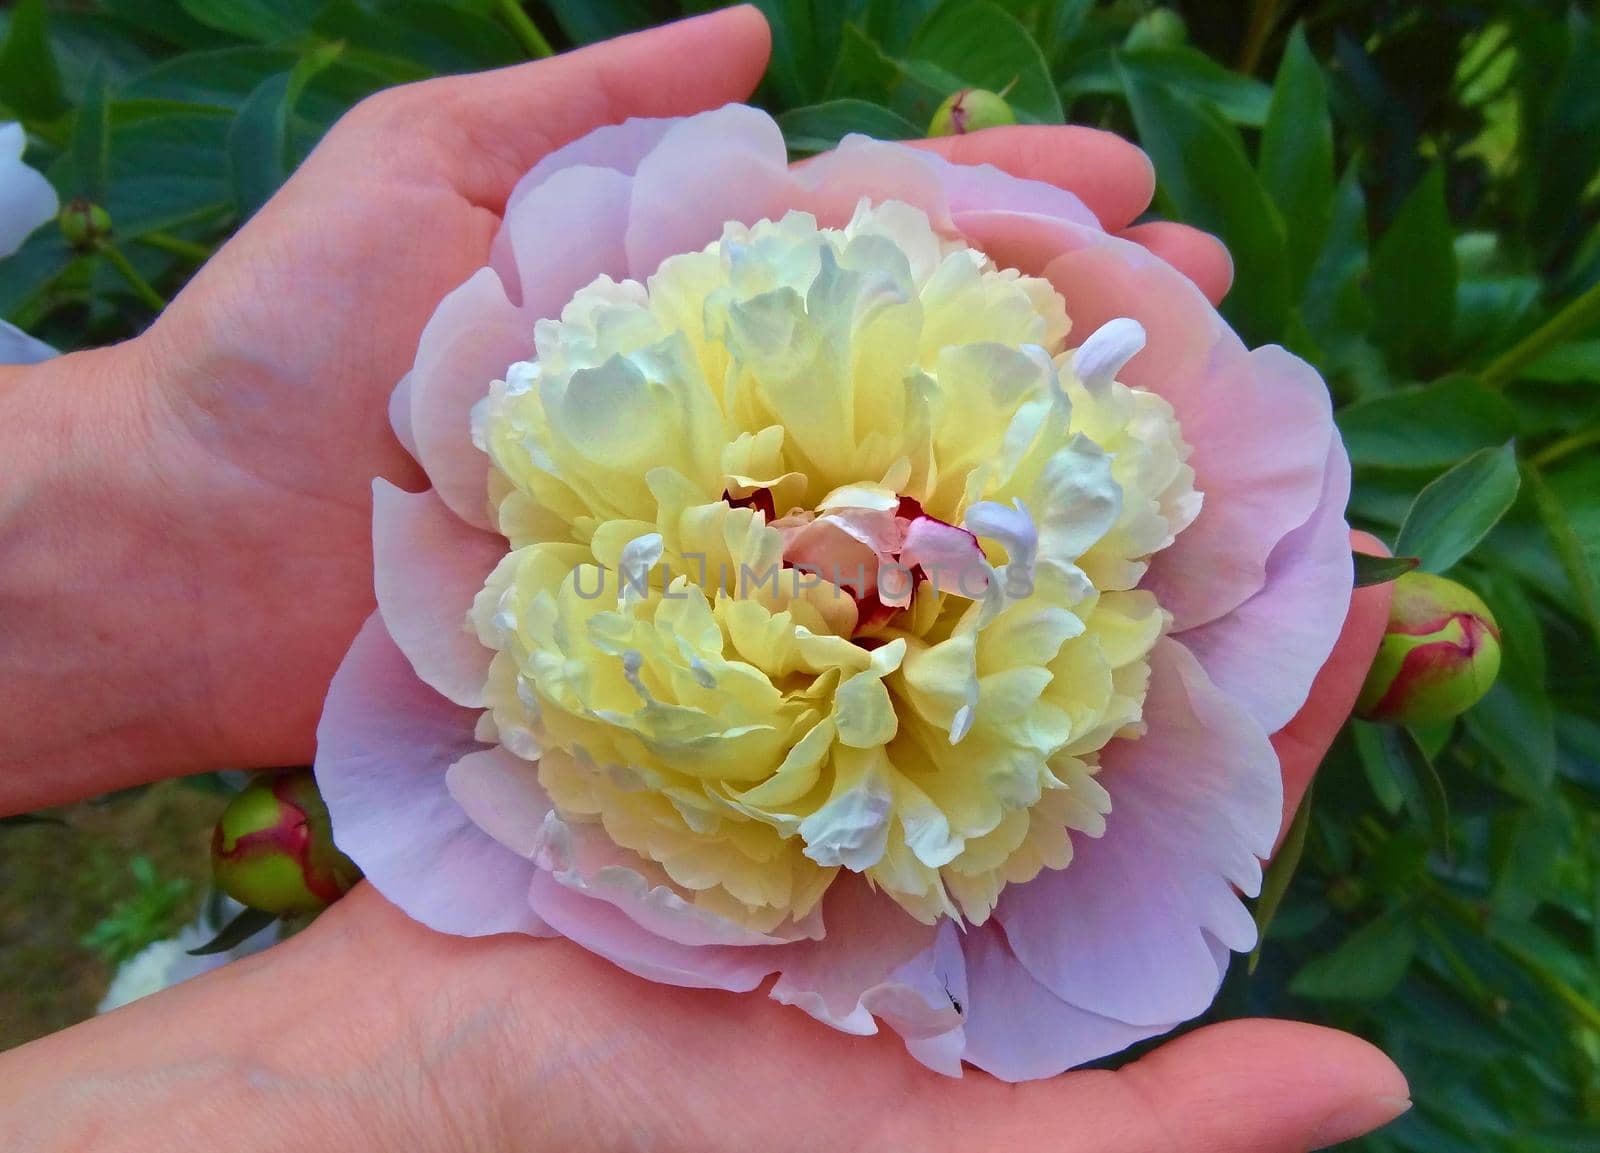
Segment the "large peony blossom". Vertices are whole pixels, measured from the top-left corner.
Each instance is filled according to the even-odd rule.
[[[794,170],[774,122],[748,107],[602,129],[540,162],[515,189],[488,266],[442,301],[390,406],[394,428],[434,486],[418,494],[374,482],[377,604],[332,684],[316,761],[338,842],[387,898],[446,933],[561,935],[637,974],[668,983],[770,994],[852,1034],[893,1027],[920,1061],[953,1075],[967,1062],[1010,1080],[1047,1076],[1167,1030],[1208,1007],[1232,952],[1256,937],[1240,894],[1254,895],[1281,818],[1280,768],[1267,738],[1297,711],[1340,630],[1352,586],[1344,508],[1350,475],[1321,380],[1281,348],[1248,351],[1187,279],[1142,248],[1106,234],[1076,198],[1055,188],[859,137]]]

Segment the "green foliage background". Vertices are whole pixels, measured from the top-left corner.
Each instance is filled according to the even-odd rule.
[[[1354,723],[1336,746],[1302,822],[1304,852],[1282,855],[1268,885],[1284,894],[1253,973],[1237,965],[1213,1016],[1265,1013],[1324,1021],[1373,1038],[1410,1074],[1418,1108],[1363,1149],[1516,1152],[1600,1149],[1600,374],[1600,32],[1582,5],[1530,0],[1450,0],[1429,4],[1323,0],[1222,0],[1162,7],[1126,0],[763,0],[777,43],[759,101],[778,114],[796,155],[827,148],[846,131],[915,137],[943,95],[963,86],[1005,87],[1021,120],[1099,124],[1139,139],[1158,165],[1158,212],[1214,231],[1234,252],[1238,279],[1223,311],[1252,343],[1281,342],[1316,364],[1327,378],[1356,470],[1352,520],[1479,591],[1505,630],[1505,669],[1491,694],[1456,725],[1411,733]],[[0,14],[0,116],[27,124],[30,154],[64,196],[104,204],[116,224],[111,247],[82,255],[47,227],[0,267],[0,313],[63,349],[106,343],[132,333],[278,185],[345,108],[374,90],[439,73],[485,69],[658,22],[706,5],[641,0],[314,0],[25,0]]]

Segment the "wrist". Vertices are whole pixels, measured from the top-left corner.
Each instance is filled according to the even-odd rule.
[[[148,348],[138,339],[117,346],[70,354],[0,376],[0,457],[6,460],[7,483],[0,497],[0,687],[7,724],[0,734],[0,812],[40,807],[207,764],[207,710],[184,624],[194,602],[194,570],[174,544],[175,508],[159,466]]]

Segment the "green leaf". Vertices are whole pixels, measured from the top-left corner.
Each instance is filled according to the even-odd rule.
[[[1155,164],[1161,191],[1179,218],[1219,236],[1232,253],[1238,274],[1223,311],[1251,344],[1263,343],[1280,337],[1288,311],[1288,269],[1284,223],[1246,157],[1238,132],[1211,111],[1157,83],[1125,71],[1125,85],[1140,138]]]
[[[864,100],[845,98],[793,109],[778,115],[777,121],[791,150],[800,154],[826,151],[835,147],[843,136],[852,133],[861,133],[881,140],[901,140],[921,137],[923,133],[917,126],[891,110]]]
[[[1060,100],[1041,51],[1024,27],[1009,13],[989,0],[948,0],[933,11],[915,35],[908,51],[908,67],[924,66],[924,76],[938,76],[944,95],[967,86],[998,91],[1009,89],[1006,97],[1020,120],[1059,124],[1063,118]]]
[[[290,171],[289,124],[294,107],[307,82],[334,61],[342,51],[342,44],[336,42],[323,45],[304,55],[291,72],[275,75],[262,82],[245,102],[228,133],[227,149],[234,200],[242,220],[257,211],[282,185]]]
[[[1397,555],[1419,555],[1425,572],[1447,572],[1487,534],[1514,503],[1521,484],[1513,443],[1478,451],[1424,487],[1411,506],[1401,526],[1394,549]]]
[[[1440,362],[1453,337],[1457,274],[1452,227],[1445,204],[1443,168],[1437,165],[1421,180],[1403,204],[1373,253],[1370,275],[1374,339],[1400,369],[1419,375]]]
[[[774,90],[782,107],[798,106],[813,102],[826,90],[847,24],[847,18],[858,5],[820,0],[755,0],[772,29],[772,53],[765,82]]]
[[[1558,345],[1520,370],[1519,378],[1535,382],[1600,384],[1600,339],[1572,341]]]
[[[1418,941],[1414,918],[1408,910],[1397,910],[1383,915],[1349,935],[1331,952],[1315,958],[1300,969],[1289,984],[1290,992],[1299,996],[1322,1000],[1376,1000],[1392,992],[1405,975],[1415,957]]]
[[[1415,823],[1427,832],[1430,845],[1445,858],[1451,855],[1451,835],[1448,798],[1441,778],[1416,736],[1402,727],[1352,720],[1351,725],[1352,736],[1364,769],[1380,801],[1391,813],[1403,805]]]
[[[1591,457],[1546,475],[1530,464],[1524,466],[1524,473],[1539,516],[1554,546],[1577,600],[1573,607],[1588,625],[1596,645],[1600,647],[1600,459]]]
[[[1249,956],[1248,972],[1253,974],[1257,968],[1268,931],[1288,890],[1303,855],[1312,813],[1313,786],[1308,785],[1282,844],[1278,849],[1265,873],[1259,898],[1253,911],[1259,940]]]
[[[274,914],[247,907],[231,920],[212,940],[201,946],[187,951],[190,956],[203,956],[226,952],[275,923],[279,918]]]
[[[1479,449],[1500,444],[1517,422],[1515,410],[1500,392],[1488,388],[1469,377],[1452,376],[1426,386],[1403,390],[1346,406],[1335,415],[1353,464],[1393,468],[1431,469],[1449,465]]]
[[[543,6],[549,9],[562,31],[573,44],[580,45],[605,40],[662,22],[665,15],[660,4],[653,4],[646,0],[544,0]]]
[[[166,230],[192,220],[221,213],[229,206],[225,147],[229,122],[226,117],[207,112],[162,115],[115,127],[112,138],[110,175],[105,206],[114,222],[119,241],[135,239],[151,231]]]
[[[1088,95],[1127,96],[1125,76],[1135,75],[1144,83],[1165,86],[1209,106],[1231,122],[1257,128],[1267,121],[1273,92],[1259,81],[1227,69],[1194,48],[1183,46],[1136,49],[1100,49],[1073,60],[1060,87],[1061,98],[1069,102]]]
[[[103,68],[97,65],[91,73],[76,115],[70,147],[75,194],[95,204],[102,204],[105,197],[107,176],[110,165],[111,125]]]
[[[1303,26],[1296,26],[1289,38],[1278,73],[1262,135],[1259,167],[1263,184],[1286,222],[1294,222],[1287,234],[1290,289],[1297,298],[1305,286],[1327,236],[1332,220],[1335,190],[1333,137],[1323,73],[1306,42]]]
[[[1419,558],[1410,556],[1377,556],[1358,552],[1353,554],[1355,573],[1355,587],[1366,587],[1390,582],[1419,566]]]
[[[487,17],[438,0],[397,0],[375,9],[356,0],[338,0],[323,7],[313,26],[317,35],[327,40],[344,40],[348,46],[398,59],[433,73],[465,72],[509,65],[526,59],[526,54],[503,24]]]
[[[248,40],[269,43],[293,39],[307,31],[321,6],[321,0],[182,0],[183,10],[201,24]]]
[[[0,817],[0,828],[40,825],[63,827],[69,827],[65,821],[57,817],[43,814],[27,813],[22,813]]]
[[[30,120],[49,120],[64,112],[68,106],[63,91],[61,77],[49,35],[48,20],[44,0],[20,0],[11,14],[8,33],[0,53],[0,101],[15,113]]]

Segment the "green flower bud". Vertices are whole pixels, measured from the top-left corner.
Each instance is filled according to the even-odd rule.
[[[333,845],[330,819],[311,772],[300,770],[258,778],[230,802],[215,827],[212,842],[213,873],[217,886],[240,903],[277,915],[317,912],[339,898],[361,877],[358,868]]]
[[[1187,28],[1180,14],[1168,8],[1158,8],[1141,17],[1132,27],[1125,38],[1123,47],[1128,50],[1148,49],[1181,46],[1187,40]]]
[[[1480,598],[1456,582],[1431,574],[1410,571],[1396,580],[1387,630],[1356,704],[1357,714],[1370,720],[1409,725],[1425,725],[1447,721],[1463,713],[1485,695],[1495,680],[1501,661],[1500,633],[1492,614]]]
[[[58,222],[63,235],[69,244],[78,249],[88,249],[110,236],[112,231],[112,223],[108,213],[100,206],[81,199],[74,199],[66,204],[61,211]]]
[[[1010,107],[1001,95],[985,89],[969,88],[959,90],[948,96],[935,112],[928,129],[928,136],[933,137],[963,134],[991,127],[1014,124],[1017,120]]]

